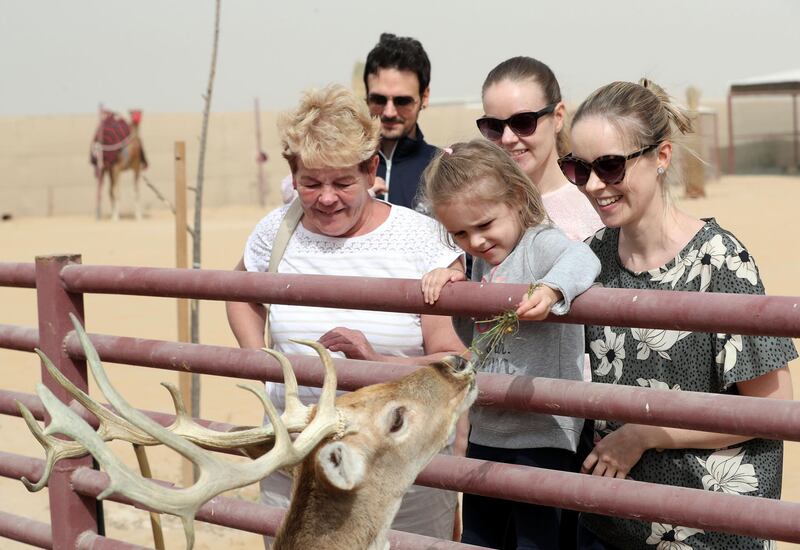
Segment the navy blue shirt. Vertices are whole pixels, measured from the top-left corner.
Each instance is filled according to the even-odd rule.
[[[417,205],[417,198],[421,182],[421,174],[437,152],[438,148],[425,142],[422,131],[416,125],[416,138],[402,137],[397,143],[391,157],[387,160],[383,153],[379,153],[380,161],[377,176],[386,180],[389,187],[388,202],[414,209]],[[390,166],[389,177],[387,178],[387,166]]]

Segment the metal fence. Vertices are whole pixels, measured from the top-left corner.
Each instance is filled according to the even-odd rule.
[[[450,315],[492,315],[507,309],[528,289],[525,285],[461,283],[447,285],[435,307],[424,303],[416,280],[289,275],[224,271],[81,265],[79,255],[37,257],[36,263],[0,263],[0,286],[36,288],[39,328],[0,324],[0,347],[23,351],[40,348],[73,383],[88,392],[85,356],[67,316],[71,313],[84,320],[83,294],[98,293],[307,305]],[[546,470],[440,455],[417,477],[418,484],[538,504],[800,543],[799,503]],[[478,377],[480,405],[622,421],[796,441],[800,441],[800,403],[771,399],[662,390],[482,373]],[[593,288],[574,301],[571,312],[559,322],[759,335],[800,337],[800,298],[660,291],[639,291]],[[44,548],[139,548],[99,535],[95,498],[108,485],[106,475],[92,469],[91,457],[63,461],[48,482],[51,524],[0,512],[0,536]],[[89,334],[102,360],[146,367],[260,380],[282,381],[282,372],[276,360],[256,350]],[[273,534],[281,522],[283,510],[228,498],[217,498],[202,507],[197,519],[262,534]],[[336,359],[339,389],[349,390],[404,375],[414,367],[382,364]],[[0,452],[0,476],[37,480],[45,467],[41,459]],[[392,531],[390,538],[393,549],[430,548],[472,548],[462,544]],[[45,420],[44,410],[36,395],[0,390],[0,414],[19,415],[14,401],[25,403],[38,419]],[[324,375],[318,359],[311,356],[289,355],[300,384],[320,386]],[[43,382],[64,401],[69,396],[43,369]],[[173,420],[172,414],[147,413],[166,426]],[[218,431],[233,427],[217,422],[201,421]]]

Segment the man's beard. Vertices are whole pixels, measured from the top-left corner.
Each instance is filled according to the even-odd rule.
[[[406,121],[399,118],[381,118],[381,123],[395,123],[396,125],[388,134],[382,127],[381,138],[384,140],[398,140],[409,135],[414,127],[408,128],[405,127]]]

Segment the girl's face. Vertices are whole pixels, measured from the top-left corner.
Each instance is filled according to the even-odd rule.
[[[487,262],[492,265],[498,265],[507,257],[516,246],[522,236],[523,230],[518,213],[505,203],[475,198],[465,200],[451,201],[437,205],[434,209],[435,216],[452,236],[456,244],[466,252]]]
[[[588,198],[599,215],[604,225],[608,227],[623,227],[635,225],[661,215],[665,205],[657,170],[660,166],[666,170],[671,157],[671,143],[663,142],[656,150],[625,162],[625,178],[616,184],[608,184],[602,181],[593,169],[587,183],[579,188]],[[626,145],[617,128],[613,126],[603,117],[591,116],[580,120],[572,128],[572,155],[589,163],[602,156],[609,155],[618,155],[627,156],[634,152],[639,146]]]
[[[563,125],[564,109],[563,103],[559,103],[554,112],[543,116],[538,119],[535,132],[527,136],[518,136],[506,125],[500,140],[495,142],[502,147],[528,176],[536,183],[550,161],[554,162],[558,155],[556,147],[556,135]],[[548,102],[543,90],[537,82],[531,80],[513,81],[505,79],[495,83],[486,90],[482,99],[485,116],[503,120],[521,112],[538,111],[547,106]]]

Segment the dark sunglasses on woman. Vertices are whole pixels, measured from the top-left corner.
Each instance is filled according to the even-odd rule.
[[[624,180],[627,161],[638,157],[658,147],[658,143],[649,145],[626,156],[620,155],[607,155],[598,157],[591,163],[574,156],[570,153],[558,159],[558,163],[563,173],[570,182],[580,187],[587,183],[593,170],[598,178],[606,184],[617,184]]]
[[[532,135],[536,130],[539,118],[553,112],[557,104],[553,103],[538,111],[530,111],[517,113],[506,119],[499,119],[485,116],[476,120],[477,127],[482,135],[486,138],[493,141],[499,141],[503,134],[505,126],[508,126],[514,134],[520,137],[524,137]]]

